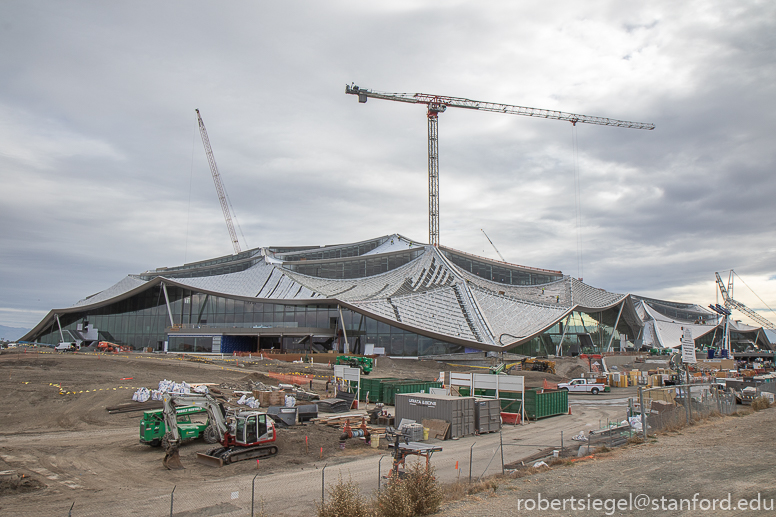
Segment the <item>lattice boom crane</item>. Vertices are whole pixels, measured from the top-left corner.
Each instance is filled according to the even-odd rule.
[[[729,284],[727,289],[719,273],[715,271],[716,281],[723,299],[725,308],[729,309],[734,308],[744,313],[763,327],[769,329],[776,329],[776,325],[742,303],[732,298],[732,278],[733,272],[731,269]]]
[[[427,105],[428,132],[429,209],[429,242],[435,246],[439,246],[439,169],[438,146],[438,115],[450,107],[469,109],[566,121],[573,124],[582,123],[637,129],[653,130],[655,126],[649,123],[632,122],[556,111],[488,102],[477,101],[463,98],[417,93],[389,93],[370,90],[353,85],[346,85],[346,94],[357,95],[359,103],[366,103],[368,98],[372,98]]]
[[[214,157],[205,126],[198,109],[196,111],[200,133],[210,167],[213,179],[222,209],[234,250],[234,254],[240,253],[241,249],[233,223],[231,214],[225,191],[220,176]]]

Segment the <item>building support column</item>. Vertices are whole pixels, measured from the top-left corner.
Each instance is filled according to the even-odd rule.
[[[569,313],[564,324],[564,328],[561,339],[559,343],[556,348],[556,356],[562,356],[562,344],[565,338],[566,333],[568,328],[568,324],[573,313],[573,310],[572,313]]]
[[[341,308],[339,304],[337,306],[340,318],[340,322],[342,326],[345,341],[344,346],[343,352],[347,355],[350,351],[350,347],[348,341],[347,333],[345,324]]]
[[[55,314],[55,316],[57,323],[60,335],[60,343],[64,342],[65,341],[64,338],[60,320],[58,314]]]
[[[173,317],[170,304],[168,293],[166,287],[166,285],[163,281],[161,284],[165,298],[166,305],[167,311],[170,321],[170,326],[173,327],[175,326]]]
[[[606,349],[606,352],[609,352],[611,347],[615,331],[617,330],[617,328],[623,309],[625,301],[623,299],[623,301],[620,306],[617,318],[616,319],[614,326],[611,333],[609,342]]]

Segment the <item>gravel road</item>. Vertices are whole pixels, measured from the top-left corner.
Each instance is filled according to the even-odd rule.
[[[528,477],[503,481],[497,490],[448,505],[438,514],[452,517],[501,517],[505,515],[555,515],[559,516],[642,515],[680,516],[713,515],[772,515],[776,498],[776,452],[773,445],[776,408],[746,415],[711,419],[670,434],[661,435],[645,444],[630,445],[589,460],[562,466]],[[601,500],[599,508],[591,507],[597,499]],[[551,506],[554,500],[558,500],[555,511]],[[747,508],[739,507],[742,499]],[[565,511],[561,506],[565,498]]]

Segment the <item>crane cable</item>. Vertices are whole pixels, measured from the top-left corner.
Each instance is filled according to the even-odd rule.
[[[242,236],[242,242],[246,245],[246,249],[250,249],[246,239],[236,215],[235,211],[231,203],[228,192],[224,187],[224,193],[226,197],[227,202],[231,211],[232,218],[236,224],[241,236]],[[223,178],[221,178],[222,184],[223,182]]]
[[[190,219],[191,199],[192,195],[193,173],[194,155],[197,130],[195,127],[192,137],[192,149],[191,156],[190,177],[189,194],[187,214],[186,234],[185,241],[184,256],[184,260],[183,262],[185,265],[187,258],[188,238],[189,234]]]
[[[583,264],[581,238],[581,223],[582,217],[580,179],[578,159],[579,152],[578,139],[576,124],[572,123],[572,150],[575,197],[575,214],[576,230],[577,252],[577,276],[581,281],[583,278]]]
[[[733,270],[731,270],[735,276],[739,278],[739,279],[758,299],[764,305],[773,313],[776,314],[772,308],[758,295],[754,292],[752,288],[748,286],[744,280]]]

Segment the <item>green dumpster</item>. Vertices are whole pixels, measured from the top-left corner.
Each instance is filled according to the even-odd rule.
[[[527,388],[525,391],[525,410],[526,418],[531,419],[539,419],[568,413],[568,390],[545,390],[541,388]]]
[[[436,381],[430,381],[408,380],[409,381],[395,382],[391,382],[383,384],[383,403],[394,406],[396,394],[419,393],[430,393],[430,388],[441,388],[443,383]]]

